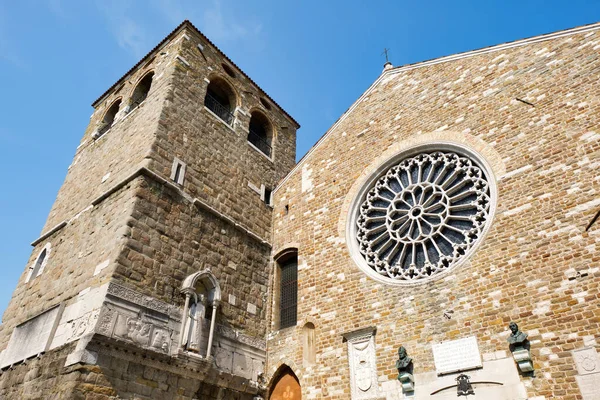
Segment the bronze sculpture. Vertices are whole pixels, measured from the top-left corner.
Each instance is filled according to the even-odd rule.
[[[508,343],[511,345],[518,345],[526,341],[528,336],[527,334],[519,330],[518,325],[514,322],[510,322],[509,327],[511,331],[511,333],[507,339]]]

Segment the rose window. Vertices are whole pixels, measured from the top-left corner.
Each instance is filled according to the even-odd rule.
[[[453,266],[471,249],[481,236],[489,216],[490,204],[490,188],[483,170],[467,157],[450,152],[424,153],[405,159],[391,168],[379,178],[368,192],[358,211],[356,238],[359,249],[369,267],[383,277],[399,281],[414,281],[432,276]]]

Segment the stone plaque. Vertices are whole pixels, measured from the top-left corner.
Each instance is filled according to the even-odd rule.
[[[1,367],[3,368],[14,363],[47,351],[55,331],[62,312],[62,308],[57,306],[33,318],[18,326],[14,329],[3,357]]]
[[[579,375],[584,375],[596,373],[600,373],[600,359],[595,349],[596,348],[583,348],[585,349],[573,350],[572,352],[573,358],[575,362]]]
[[[482,367],[481,356],[478,347],[476,338],[474,336],[435,344],[432,347],[436,371],[438,375],[478,368]]]
[[[350,370],[351,398],[354,400],[362,400],[379,398],[379,391],[377,377],[374,336],[375,332],[375,328],[368,328],[343,335],[347,339],[348,347],[348,357]]]
[[[593,373],[595,374],[580,375],[575,377],[578,383],[580,390],[582,396],[584,400],[596,400],[600,398],[600,373]]]

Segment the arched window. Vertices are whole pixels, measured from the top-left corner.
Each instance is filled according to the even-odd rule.
[[[268,119],[262,114],[258,112],[253,112],[251,115],[248,137],[248,141],[263,153],[269,157],[271,156],[271,149],[272,128]]]
[[[308,366],[316,364],[315,334],[315,327],[313,323],[307,322],[303,328],[303,360],[304,366]]]
[[[181,292],[186,296],[180,336],[180,348],[193,353],[204,355],[208,358],[211,356],[213,339],[216,320],[217,309],[221,299],[221,291],[218,281],[210,271],[206,270],[188,276],[185,280]]]
[[[130,100],[130,110],[138,106],[146,99],[151,87],[152,82],[154,74],[154,72],[151,72],[146,75],[140,81],[134,90]]]
[[[30,268],[29,273],[25,281],[28,282],[40,275],[43,271],[47,262],[51,246],[49,242],[42,250],[39,254],[34,264]]]
[[[275,318],[276,323],[278,322],[279,329],[295,326],[297,322],[297,309],[298,287],[297,283],[298,267],[297,249],[290,249],[281,254],[277,259],[275,296],[276,302],[275,308],[279,311]]]
[[[204,102],[205,106],[222,120],[229,125],[232,125],[234,119],[233,112],[235,108],[236,101],[234,92],[228,84],[222,79],[218,78],[214,78],[208,86]]]
[[[97,131],[97,135],[95,135],[95,139],[96,138],[102,135],[110,129],[114,122],[116,116],[120,108],[121,100],[115,101],[108,110],[105,114],[103,119],[100,124]]]

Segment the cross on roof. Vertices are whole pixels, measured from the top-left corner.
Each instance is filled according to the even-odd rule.
[[[384,55],[385,53],[386,63],[389,62],[388,55],[388,51],[391,49],[385,48],[384,49],[384,50],[382,54],[380,55]]]

